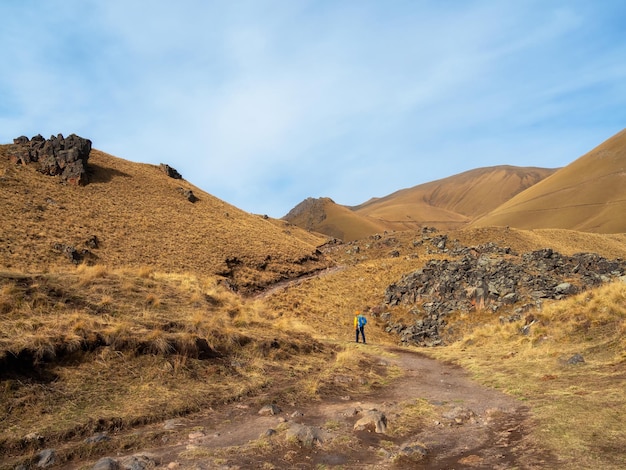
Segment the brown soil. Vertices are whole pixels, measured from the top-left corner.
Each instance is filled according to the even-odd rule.
[[[262,405],[272,402],[273,391],[269,390],[261,397],[253,397],[190,417],[182,418],[135,431],[138,441],[154,443],[143,452],[158,463],[158,468],[195,469],[297,468],[301,469],[334,467],[355,469],[370,468],[462,469],[558,468],[560,464],[555,457],[530,439],[530,431],[534,425],[529,411],[522,403],[500,392],[486,388],[470,380],[464,370],[456,366],[439,362],[409,350],[389,348],[390,355],[380,356],[378,365],[382,367],[397,365],[404,371],[404,375],[387,386],[360,396],[328,396],[319,401],[310,403],[276,403],[282,409],[278,415],[261,416],[257,413]],[[433,413],[420,420],[414,433],[393,433],[394,422],[406,408],[415,399],[431,406]],[[325,429],[327,439],[311,446],[300,445],[285,438],[285,431],[293,422]],[[385,413],[388,420],[387,434],[352,430],[360,415],[357,410],[376,409]],[[404,445],[418,443],[426,450],[426,456],[404,460],[397,457]],[[69,468],[92,468],[84,463]],[[270,429],[278,431],[272,437],[266,435]],[[123,436],[111,436],[114,441]]]

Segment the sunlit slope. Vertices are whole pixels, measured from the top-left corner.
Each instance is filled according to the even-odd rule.
[[[435,181],[398,191],[382,198],[372,200],[353,208],[356,213],[387,221],[403,221],[410,220],[423,225],[435,226],[442,229],[458,228],[466,224],[475,217],[486,214],[514,196],[552,174],[556,170],[530,167],[497,166],[476,169]]]
[[[345,241],[351,241],[365,237],[372,234],[382,232],[390,228],[388,224],[355,213],[345,206],[337,204],[330,198],[308,198],[292,209],[283,219],[296,226]]]
[[[472,170],[443,179],[409,188],[400,190],[381,198],[374,198],[358,206],[348,207],[336,204],[329,198],[313,199],[309,198],[301,203],[286,215],[284,219],[300,227],[349,241],[354,240],[387,230],[415,230],[425,226],[432,226],[444,230],[462,228],[476,217],[487,213],[515,195],[555,172],[557,170],[531,167],[498,166]]]
[[[93,149],[88,164],[92,182],[83,187],[60,184],[58,179],[40,174],[31,166],[14,165],[8,161],[6,154],[8,146],[0,146],[0,193],[2,209],[2,229],[0,233],[0,268],[33,272],[44,269],[48,266],[69,264],[63,255],[53,248],[55,244],[69,245],[79,250],[87,249],[85,242],[95,235],[99,242],[98,248],[88,248],[97,258],[96,262],[112,267],[129,266],[149,266],[162,271],[216,274],[229,278],[235,288],[245,289],[311,271],[327,264],[316,252],[316,244],[306,242],[293,230],[288,230],[263,217],[245,212],[195,187],[183,179],[171,179],[155,165],[130,162]],[[198,200],[192,204],[180,189],[191,190]],[[324,239],[309,236],[307,241],[323,243]]]
[[[542,228],[558,228],[601,233],[619,233],[626,232],[626,130],[623,130],[564,168],[509,200],[488,214],[475,221],[471,226],[508,226],[527,229]]]

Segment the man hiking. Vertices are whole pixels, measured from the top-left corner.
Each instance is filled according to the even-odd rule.
[[[356,342],[359,343],[359,334],[361,335],[364,345],[366,342],[365,334],[364,332],[364,328],[367,322],[366,316],[361,315],[360,311],[355,311],[354,325],[356,333]]]

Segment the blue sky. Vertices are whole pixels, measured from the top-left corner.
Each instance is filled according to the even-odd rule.
[[[339,204],[354,205],[403,189],[479,167],[505,164],[554,168],[567,165],[626,126],[626,2],[602,0],[473,1],[469,0],[218,0],[2,0],[0,7],[0,143],[10,143],[14,137],[74,133],[92,140],[95,148],[134,162],[170,164],[194,185],[248,212],[281,217],[306,197],[330,197]]]

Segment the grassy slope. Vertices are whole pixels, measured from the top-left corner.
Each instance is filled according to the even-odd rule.
[[[336,204],[328,198],[321,198],[302,205],[296,213],[291,212],[284,218],[297,226],[348,241],[357,240],[376,233],[395,230],[414,230],[424,226],[433,226],[447,230],[465,226],[474,218],[490,211],[513,196],[553,173],[556,170],[537,168],[524,168],[508,166],[499,166],[472,170],[440,180],[401,190],[381,198],[376,198],[358,206],[349,208]]]
[[[472,226],[509,226],[526,229],[539,228],[558,228],[601,233],[621,233],[626,232],[626,153],[626,130],[623,130],[569,165],[506,202],[487,215],[477,220]]]
[[[333,368],[334,349],[315,341],[308,335],[289,329],[258,303],[240,297],[220,286],[217,278],[183,274],[162,273],[145,269],[112,269],[82,266],[73,272],[51,272],[39,275],[0,273],[0,422],[0,468],[14,468],[17,462],[27,461],[32,449],[44,446],[58,446],[58,441],[70,438],[82,440],[96,432],[111,432],[208,408],[283,382],[289,377],[283,390],[284,400],[311,399],[325,383],[318,377]],[[90,445],[80,445],[59,452],[59,460],[86,458],[92,450]],[[119,445],[143,445],[123,442]]]
[[[530,407],[537,426],[534,439],[552,448],[563,463],[563,468],[580,469],[620,469],[626,467],[626,456],[623,452],[626,442],[626,429],[623,425],[626,415],[626,392],[623,385],[626,377],[626,283],[614,283],[579,295],[573,298],[547,305],[536,315],[537,323],[532,325],[528,334],[521,334],[519,323],[501,324],[484,317],[484,324],[465,336],[464,340],[445,348],[428,351],[435,357],[456,362],[472,372],[481,382],[524,400]],[[584,356],[584,363],[571,365],[567,362],[575,353]]]
[[[325,240],[308,235],[306,243],[296,229],[287,230],[261,217],[244,212],[181,180],[169,178],[154,165],[132,163],[93,149],[89,162],[93,182],[84,187],[61,185],[56,178],[41,175],[32,168],[9,164],[5,156],[7,146],[0,146],[0,188],[3,216],[0,250],[0,267],[36,272],[58,264],[66,265],[68,261],[51,249],[56,242],[74,246],[79,250],[85,248],[85,241],[95,234],[100,241],[100,248],[92,250],[98,257],[98,263],[112,267],[131,266],[149,266],[162,271],[182,272],[189,271],[213,275],[222,273],[231,277],[236,285],[244,289],[252,285],[274,282],[285,277],[296,276],[328,265],[324,260],[315,260],[315,246]],[[178,191],[181,187],[192,190],[199,200],[192,204]],[[228,266],[227,259],[236,260]]]
[[[525,168],[509,166],[497,166],[472,170],[443,179],[398,191],[387,196],[366,203],[354,208],[357,213],[389,221],[400,221],[409,219],[424,225],[446,228],[461,227],[473,218],[489,212],[518,193],[535,184],[554,172],[554,170],[538,168]]]
[[[166,178],[154,166],[133,164],[95,151],[96,181],[85,188],[67,188],[26,168],[9,166],[0,158],[4,210],[11,215],[3,221],[2,260],[7,271],[0,276],[0,356],[3,360],[2,397],[3,429],[0,439],[6,452],[20,452],[37,443],[21,439],[32,431],[44,436],[45,445],[65,435],[83,435],[177,415],[260,390],[270,383],[286,383],[285,393],[297,397],[317,395],[337,363],[334,355],[344,340],[352,340],[352,311],[380,304],[386,286],[435,257],[426,246],[412,243],[421,236],[412,232],[389,233],[380,239],[368,238],[332,248],[329,255],[344,268],[256,300],[242,298],[222,288],[214,271],[221,269],[225,254],[256,263],[265,260],[268,252],[286,264],[310,253],[316,235],[246,214],[194,188],[201,201],[192,206],[175,189],[187,183]],[[514,324],[499,329],[496,317],[474,317],[466,334],[489,341],[464,342],[436,351],[449,359],[465,363],[481,380],[526,399],[546,428],[539,427],[537,438],[545,440],[567,459],[579,459],[585,468],[620,468],[618,447],[625,443],[622,428],[616,429],[610,409],[626,409],[626,400],[619,386],[624,375],[623,292],[598,290],[592,306],[586,295],[554,312],[544,311],[531,339],[520,338]],[[453,232],[450,236],[469,246],[493,240],[521,252],[550,246],[564,253],[592,250],[610,258],[626,256],[625,235],[603,235],[557,230],[526,231],[488,228]],[[102,248],[95,250],[103,264],[73,268],[49,249],[52,242],[81,243],[94,233],[102,238]],[[601,415],[600,423],[588,432],[559,441],[563,421],[573,428],[579,410],[584,421]],[[561,355],[575,350],[587,356],[590,367],[553,370]],[[368,340],[375,343],[394,343],[375,320],[368,323]],[[261,269],[246,272],[253,283],[267,275]],[[162,215],[165,207],[177,209],[167,213],[182,225],[172,223]],[[198,209],[210,221],[190,222]],[[505,362],[502,351],[521,351]],[[581,408],[567,409],[584,396]],[[485,333],[473,327],[483,323]],[[197,229],[204,237],[189,234]]]
[[[296,226],[345,241],[352,241],[374,233],[382,232],[390,228],[389,224],[366,216],[360,216],[344,206],[337,204],[329,198],[310,199],[305,201],[287,215],[284,219],[290,223]]]
[[[462,318],[450,317],[450,323],[465,335],[462,340],[447,347],[423,350],[440,358],[459,363],[485,384],[520,398],[531,408],[537,427],[532,439],[551,448],[562,461],[565,469],[623,468],[626,463],[622,450],[626,444],[626,431],[623,425],[626,396],[623,385],[626,374],[626,344],[624,337],[626,326],[626,284],[612,284],[587,292],[568,300],[554,302],[535,314],[537,321],[528,337],[519,333],[524,321],[502,325],[498,319],[500,315],[484,310]],[[379,240],[367,239],[334,249],[333,256],[346,268],[322,278],[311,280],[270,296],[265,302],[282,320],[314,330],[319,338],[352,342],[352,311],[381,304],[386,285],[398,280],[402,274],[418,269],[432,258],[442,258],[445,254],[431,254],[427,245],[414,246],[413,241],[420,238],[415,232],[391,233]],[[610,259],[626,256],[626,234],[606,235],[559,230],[529,231],[497,228],[450,231],[449,238],[471,246],[493,241],[522,253],[533,250],[550,247],[565,254],[580,252],[596,252]],[[395,341],[382,331],[383,323],[378,319],[371,319],[367,328],[368,340],[376,344]],[[569,366],[563,362],[575,353],[581,353],[587,361],[583,366]],[[391,313],[398,318],[408,315],[401,307]],[[389,257],[391,249],[400,251],[400,257]]]

